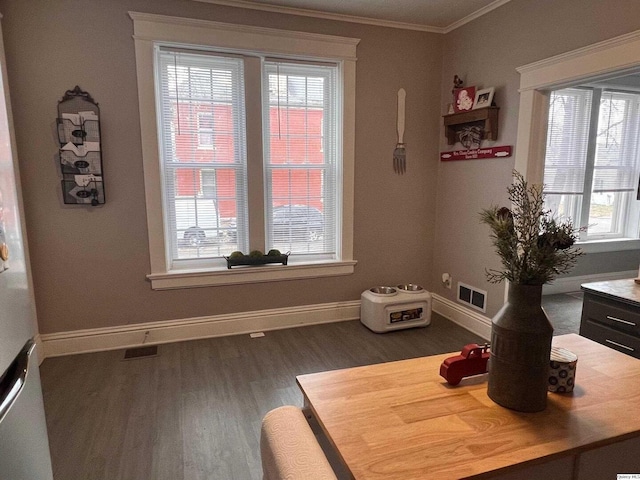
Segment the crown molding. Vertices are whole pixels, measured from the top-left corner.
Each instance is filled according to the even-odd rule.
[[[354,23],[394,28],[427,32],[432,33],[446,33],[446,28],[386,20],[350,15],[325,12],[316,10],[263,4],[245,0],[192,0],[203,3],[207,3],[240,8],[294,15]],[[498,0],[501,1],[510,1],[508,0]]]
[[[495,0],[495,1],[476,11],[459,20],[444,28],[442,33],[448,33],[488,13],[511,1],[512,0]]]
[[[245,0],[192,0],[199,2],[241,8],[287,14],[332,20],[401,29],[421,31],[431,33],[446,34],[478,18],[507,3],[512,0],[496,0],[488,5],[445,27],[440,27],[387,20],[351,15],[333,13],[310,9],[271,5]]]

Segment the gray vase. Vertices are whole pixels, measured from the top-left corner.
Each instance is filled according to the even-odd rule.
[[[549,363],[553,328],[541,306],[542,286],[530,285],[509,284],[507,302],[492,320],[491,347],[488,384],[488,395],[496,404],[521,412],[537,412],[546,409]]]

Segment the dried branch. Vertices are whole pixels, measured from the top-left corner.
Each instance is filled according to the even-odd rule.
[[[583,253],[579,248],[573,247],[581,229],[576,229],[570,221],[559,222],[552,217],[551,211],[544,209],[543,185],[529,185],[518,171],[514,171],[515,182],[507,189],[512,208],[493,206],[480,212],[480,220],[491,228],[491,238],[502,263],[502,270],[491,269],[486,271],[487,280],[491,283],[499,283],[505,279],[516,284],[539,285],[550,282],[557,276],[569,272]]]

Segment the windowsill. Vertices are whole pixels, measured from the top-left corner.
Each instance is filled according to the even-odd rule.
[[[595,240],[576,243],[576,247],[580,248],[585,253],[599,253],[621,251],[632,250],[636,250],[640,249],[640,239],[634,239],[628,238],[627,239]]]
[[[242,284],[257,283],[347,275],[353,274],[356,261],[333,261],[327,262],[281,265],[273,265],[238,267],[233,269],[201,269],[183,270],[152,274],[146,276],[151,282],[152,289],[159,290]]]

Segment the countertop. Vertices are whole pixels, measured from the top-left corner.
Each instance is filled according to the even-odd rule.
[[[622,279],[620,280],[604,281],[582,284],[581,289],[587,293],[595,294],[615,300],[619,300],[635,306],[640,307],[640,285],[635,283],[634,279]]]
[[[464,379],[458,387],[450,387],[439,375],[439,366],[448,354],[298,376],[297,380],[314,415],[354,478],[360,480],[442,480],[484,478],[507,473],[517,475],[511,469],[555,461],[564,461],[572,468],[573,457],[598,447],[640,437],[640,416],[629,412],[637,412],[640,399],[640,362],[636,359],[577,335],[554,336],[554,345],[566,348],[578,355],[576,386],[572,394],[549,394],[547,410],[536,413],[520,413],[499,406],[488,398],[486,380],[483,376]],[[524,474],[506,478],[544,478]],[[557,475],[551,478],[568,478]]]

